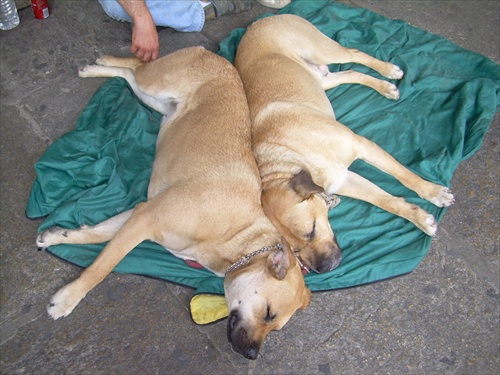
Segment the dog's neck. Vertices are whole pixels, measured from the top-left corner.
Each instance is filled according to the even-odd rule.
[[[207,257],[201,256],[196,257],[196,261],[220,276],[224,276],[230,267],[239,262],[248,255],[256,253],[249,258],[259,258],[259,254],[266,253],[262,249],[269,247],[273,250],[275,245],[281,242],[281,237],[276,229],[267,217],[263,212],[257,219],[249,220],[246,226],[238,228],[232,228],[231,232],[222,237],[218,237],[215,242],[206,243],[202,245],[206,250],[201,254],[207,254]],[[217,257],[213,256],[213,252],[217,252]],[[242,266],[235,267],[235,269]],[[212,255],[208,256],[211,252]]]
[[[253,252],[245,255],[239,259],[239,260],[234,263],[226,270],[225,275],[226,276],[233,271],[242,267],[248,264],[252,259],[254,257],[260,254],[276,250],[283,250],[283,245],[280,243],[271,246],[267,246],[260,248],[260,249]]]

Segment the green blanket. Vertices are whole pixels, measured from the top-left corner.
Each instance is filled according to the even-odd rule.
[[[309,20],[323,32],[343,45],[361,50],[382,60],[394,62],[405,70],[405,77],[397,84],[401,92],[401,100],[390,101],[368,88],[357,85],[345,85],[327,92],[338,119],[358,133],[376,142],[409,168],[428,180],[449,186],[454,172],[460,162],[478,151],[499,102],[500,68],[489,59],[461,48],[444,39],[396,20],[390,20],[367,10],[353,8],[327,1],[294,0],[282,13],[293,13]],[[38,229],[43,230],[53,225],[76,227],[82,224],[94,224],[145,201],[161,116],[140,103],[123,79],[113,78],[106,82],[90,101],[76,124],[76,129],[53,143],[35,166],[37,175],[26,209],[28,218],[47,217]],[[321,275],[312,273],[304,277],[311,291],[329,290],[359,285],[408,273],[415,269],[430,247],[431,239],[409,222],[363,202],[342,198],[340,205],[330,211],[330,219],[343,252],[343,261],[337,269]],[[223,280],[207,270],[190,267],[155,243],[144,242],[130,253],[116,268],[115,272],[139,274],[163,279],[195,288],[196,293],[223,294]],[[421,199],[389,176],[357,161],[351,168],[389,192],[419,205],[441,219],[445,211]],[[90,265],[104,245],[79,246],[61,245],[49,247],[50,253],[83,267]],[[245,30],[234,30],[221,44],[220,54],[232,61],[238,43]],[[332,65],[331,71],[354,69],[378,76],[362,66]]]

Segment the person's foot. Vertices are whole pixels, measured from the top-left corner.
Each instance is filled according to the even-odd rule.
[[[211,0],[211,4],[212,4],[215,10],[215,18],[227,14],[232,14],[239,13],[251,9],[252,3],[253,0]],[[205,12],[207,13],[207,9]]]
[[[276,9],[281,9],[290,4],[292,0],[255,0],[259,3],[264,6]]]
[[[212,3],[207,4],[209,5],[204,5],[203,9],[204,9],[205,16],[205,20],[208,21],[212,20],[216,18],[215,8]]]
[[[209,4],[204,6],[205,18],[207,20],[212,20],[216,18],[225,14],[232,14],[239,13],[251,9],[252,3],[253,0],[211,0]],[[290,4],[292,0],[255,0],[259,3],[264,6],[275,9],[281,9]]]

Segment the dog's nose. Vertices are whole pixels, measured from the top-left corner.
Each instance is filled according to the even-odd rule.
[[[317,267],[317,271],[318,273],[322,273],[330,271],[336,268],[340,262],[341,259],[334,259],[332,260],[328,260],[323,262]]]
[[[253,347],[249,347],[245,355],[247,359],[255,360],[257,358],[258,352],[259,352],[257,348]]]
[[[329,248],[327,255],[321,258],[316,262],[316,266],[315,270],[319,273],[322,273],[330,271],[336,268],[340,263],[342,259],[342,254],[340,248],[334,238],[333,244]]]
[[[231,344],[233,350],[248,359],[255,360],[258,355],[260,347],[260,343],[257,342],[248,337],[248,333],[246,329],[240,326],[240,313],[236,310],[230,312],[227,327],[227,331],[228,339]]]
[[[318,268],[318,272],[321,273],[327,272],[332,270],[336,268],[340,263],[342,258],[341,253],[337,256],[328,257],[330,258],[322,263]]]

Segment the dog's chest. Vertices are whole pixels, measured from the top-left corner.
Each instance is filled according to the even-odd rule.
[[[327,195],[331,195],[337,193],[346,180],[348,172],[348,169],[343,166],[330,166],[319,170],[320,176],[316,178],[313,176],[313,180],[320,182],[320,185],[324,188]]]

